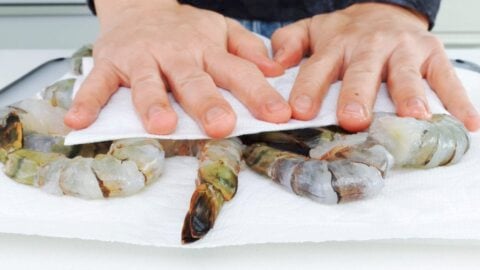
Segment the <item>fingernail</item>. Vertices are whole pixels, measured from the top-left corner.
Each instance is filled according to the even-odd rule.
[[[426,106],[424,102],[420,99],[416,97],[414,97],[409,99],[408,98],[406,105],[410,113],[413,114],[417,115],[426,116],[429,114],[426,108]]]
[[[269,112],[274,113],[281,111],[287,108],[287,105],[281,100],[273,100],[268,102],[267,101],[266,107]]]
[[[166,112],[167,110],[167,109],[161,106],[157,105],[154,105],[150,107],[148,111],[148,119],[154,118],[155,116],[160,115]]]
[[[467,116],[470,117],[475,118],[473,117],[478,117],[479,115],[478,111],[474,109],[469,109],[467,112]]]
[[[301,95],[297,97],[294,102],[295,109],[299,112],[305,113],[310,111],[312,106],[312,100],[309,96],[305,95]]]
[[[343,114],[349,115],[356,118],[365,118],[367,117],[366,112],[364,108],[361,104],[354,102],[350,102],[345,105],[343,109]]]
[[[218,107],[214,107],[209,109],[206,114],[205,117],[206,123],[208,124],[212,124],[223,118],[228,115],[228,112],[223,108],[219,106]]]
[[[279,61],[280,61],[285,52],[285,49],[281,48],[282,49],[279,49],[276,53],[274,57],[274,60],[278,62]]]

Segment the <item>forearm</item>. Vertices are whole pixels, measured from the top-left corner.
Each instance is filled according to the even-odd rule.
[[[429,29],[433,29],[432,28],[435,22],[435,19],[439,9],[441,0],[344,0],[340,1],[335,1],[335,9],[342,9],[354,4],[361,3],[372,2],[385,3],[397,5],[404,7],[413,11],[421,14],[427,18],[429,25]]]

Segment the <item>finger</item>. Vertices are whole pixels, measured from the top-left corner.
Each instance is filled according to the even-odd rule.
[[[370,124],[372,116],[372,112],[376,97],[382,78],[383,67],[387,57],[384,51],[375,46],[369,46],[360,48],[352,54],[352,59],[350,63],[347,67],[343,76],[343,81],[337,105],[337,117],[340,125],[347,130],[353,132],[366,129]]]
[[[165,85],[163,81],[157,64],[152,56],[151,58],[145,57],[140,57],[129,63],[133,67],[130,72],[130,82],[132,89],[132,97],[134,105],[142,121],[145,128],[149,133],[158,134],[167,134],[172,133],[175,129],[177,121],[177,116],[169,103]]]
[[[228,89],[242,102],[257,119],[275,123],[287,122],[291,116],[291,110],[287,103],[283,98],[266,80],[256,66],[244,60],[220,50],[215,51],[210,51],[205,57],[205,62],[206,70],[212,77],[217,85],[223,88]]]
[[[66,125],[74,129],[79,129],[86,128],[95,121],[102,107],[106,104],[113,93],[118,90],[121,80],[119,73],[110,61],[100,60],[96,62],[94,67],[81,86],[74,99],[71,107],[64,119]]]
[[[292,24],[288,25],[277,30],[273,34],[271,39],[274,53],[274,60],[279,63],[285,68],[291,67],[299,64],[303,57],[307,54],[309,47],[309,40],[308,27],[309,19],[305,19]]]
[[[250,61],[256,65],[263,72],[265,76],[277,76],[283,74],[284,68],[278,63],[269,58],[267,49],[263,41],[257,36],[243,27],[240,23],[231,19],[227,19],[228,33],[228,51],[233,54]]]
[[[292,109],[293,118],[301,120],[309,120],[316,116],[320,108],[322,102],[332,82],[338,78],[343,60],[343,50],[341,46],[333,45],[317,51],[313,54],[306,62],[302,64],[294,84],[289,98],[289,102]]]
[[[449,112],[450,112],[461,121],[464,123],[465,127],[471,131],[477,131],[480,127],[480,117],[478,112],[470,101],[465,89],[459,79],[446,54],[443,50],[437,50],[429,57],[427,70],[426,77],[430,85],[435,91]]]
[[[398,116],[409,117],[413,117],[419,119],[425,119],[430,118],[431,114],[429,109],[427,100],[424,89],[423,78],[421,71],[421,64],[424,60],[424,58],[412,48],[403,48],[393,52],[393,53],[388,62],[388,73],[387,80],[389,92],[396,107]]]
[[[224,137],[230,134],[234,129],[236,122],[236,117],[230,105],[220,94],[212,79],[207,73],[202,70],[193,57],[185,54],[178,53],[174,59],[170,59],[166,58],[161,64],[162,71],[166,77],[173,93],[176,99],[187,113],[196,120],[210,137],[217,138]]]

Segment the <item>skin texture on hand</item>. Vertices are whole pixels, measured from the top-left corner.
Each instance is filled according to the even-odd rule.
[[[359,131],[368,127],[372,119],[372,111],[380,83],[386,81],[398,115],[425,119],[431,116],[421,80],[425,78],[449,112],[462,121],[469,130],[474,131],[480,129],[480,115],[471,103],[446,54],[442,43],[428,31],[428,22],[424,17],[402,7],[386,4],[372,3],[354,4],[342,10],[305,19],[277,30],[272,37],[272,43],[275,54],[274,60],[286,68],[297,65],[305,54],[310,54],[309,59],[302,64],[289,99],[294,118],[304,120],[312,119],[318,112],[324,97],[331,83],[337,80],[343,80],[337,108],[337,116],[341,127],[351,131]]]
[[[235,127],[236,117],[232,109],[217,90],[216,86],[228,89],[245,105],[256,118],[275,123],[286,122],[292,117],[289,105],[266,81],[265,76],[275,76],[284,73],[284,67],[267,57],[267,49],[259,38],[244,28],[237,22],[212,12],[178,4],[174,1],[144,0],[97,0],[96,5],[101,27],[101,34],[94,46],[94,54],[95,66],[81,87],[74,100],[73,106],[65,118],[65,123],[75,129],[85,128],[95,121],[101,109],[108,101],[111,95],[121,86],[131,87],[134,105],[147,131],[156,134],[168,134],[175,130],[177,117],[168,100],[167,89],[172,92],[176,100],[189,115],[193,117],[209,136],[216,138],[229,135]]]

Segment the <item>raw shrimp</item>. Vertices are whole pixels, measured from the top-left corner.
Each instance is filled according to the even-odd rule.
[[[73,90],[76,79],[72,78],[61,80],[44,89],[41,93],[41,98],[45,100],[50,102],[53,107],[60,107],[64,109],[69,109],[72,103]]]
[[[118,140],[112,143],[108,142],[75,146],[64,146],[63,136],[70,130],[63,124],[64,109],[52,106],[47,101],[30,99],[20,102],[2,110],[0,116],[0,129],[1,147],[0,160],[5,163],[4,170],[7,175],[16,181],[25,184],[36,186],[48,192],[59,195],[65,194],[90,199],[95,199],[104,197],[125,196],[136,193],[146,185],[158,179],[163,169],[164,157],[164,152],[159,142],[151,139],[134,139]]]
[[[469,148],[470,140],[468,133],[462,124],[451,116],[444,114],[434,114],[430,120],[417,120],[413,118],[401,118],[391,114],[377,114],[369,130],[369,137],[373,140],[382,145],[394,156],[395,165],[399,167],[421,167],[430,168],[457,163],[463,156]]]
[[[238,138],[218,140],[211,140],[205,143],[202,149],[199,153],[199,166],[197,180],[197,186],[192,196],[188,213],[186,215],[182,230],[182,243],[190,243],[199,240],[212,228],[224,201],[229,201],[235,196],[238,184],[238,174],[240,170],[241,157],[242,153],[242,144]]]
[[[253,144],[244,151],[244,156],[246,164],[255,171],[270,178],[275,182],[285,187],[292,192],[298,195],[307,197],[321,203],[328,204],[333,204],[341,202],[351,201],[373,196],[379,192],[385,184],[380,173],[376,168],[360,163],[352,162],[345,159],[330,161],[311,159],[302,155],[276,149],[263,144]]]
[[[75,52],[72,56],[71,65],[72,73],[75,75],[83,75],[83,69],[82,58],[85,57],[91,57],[93,52],[93,45],[91,44],[87,44],[82,47]]]
[[[331,161],[341,159],[347,159],[353,162],[362,163],[377,168],[384,177],[393,164],[393,158],[387,150],[383,146],[368,139],[368,133],[363,133],[349,134],[337,127],[332,126],[324,128],[313,128],[275,132],[270,132],[253,135],[242,136],[242,140],[248,144],[255,142],[265,143],[275,148],[319,159]]]
[[[126,139],[113,142],[110,147],[110,151],[106,154],[98,154],[93,158],[89,158],[80,156],[70,159],[61,153],[43,152],[27,149],[16,150],[6,155],[4,170],[6,175],[20,183],[36,186],[49,193],[57,195],[69,195],[89,199],[96,199],[101,198],[132,195],[138,192],[154,180],[158,179],[163,169],[164,153],[160,145],[156,140],[146,139]]]

